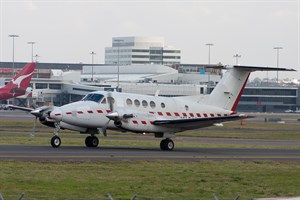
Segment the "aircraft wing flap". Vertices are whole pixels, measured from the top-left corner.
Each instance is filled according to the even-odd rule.
[[[156,120],[152,123],[155,125],[169,127],[175,127],[173,128],[180,127],[186,129],[186,130],[191,129],[205,127],[210,126],[216,123],[221,123],[223,122],[236,120],[240,119],[251,118],[250,116],[239,114],[241,115],[234,115],[218,117],[197,118],[174,119],[168,119]]]

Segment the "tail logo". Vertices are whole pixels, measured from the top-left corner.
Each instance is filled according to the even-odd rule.
[[[20,76],[17,78],[12,80],[12,83],[18,86],[18,88],[20,88],[21,82],[28,77],[30,77],[33,73],[32,71],[32,73],[25,75]]]

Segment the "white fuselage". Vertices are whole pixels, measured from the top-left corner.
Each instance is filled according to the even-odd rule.
[[[117,129],[115,123],[106,116],[112,112],[117,112],[119,116],[123,116],[125,114],[132,114],[133,116],[122,120],[122,127],[117,127],[126,130],[136,132],[147,132],[156,133],[165,132],[172,133],[190,129],[186,127],[166,127],[158,126],[153,124],[154,120],[176,119],[205,118],[227,116],[233,113],[232,112],[224,109],[204,104],[201,102],[197,102],[186,99],[182,97],[164,97],[144,95],[113,92],[106,92],[101,91],[90,93],[93,94],[98,94],[103,95],[102,99],[98,102],[90,100],[84,100],[63,106],[51,112],[51,117],[68,124],[80,127],[89,128],[101,128],[105,126],[109,129]],[[108,95],[114,99],[113,107],[113,111],[110,110],[110,106],[108,102]]]

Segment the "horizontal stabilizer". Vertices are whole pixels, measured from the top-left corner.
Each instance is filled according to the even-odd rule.
[[[268,67],[264,66],[250,66],[236,65],[232,65],[214,64],[208,64],[210,65],[205,65],[205,68],[223,69],[230,69],[234,68],[238,69],[242,69],[250,71],[296,71],[295,69],[287,68]]]
[[[242,69],[254,71],[296,71],[295,69],[283,68],[272,67],[268,67],[252,66],[248,66],[234,65],[233,67],[238,69]]]

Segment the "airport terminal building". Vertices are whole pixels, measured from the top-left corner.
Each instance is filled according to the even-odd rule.
[[[29,104],[34,101],[41,105],[47,104],[61,105],[79,100],[87,93],[96,90],[114,90],[117,85],[117,65],[97,65],[83,64],[61,63],[39,63],[31,83],[33,90],[31,98],[26,102]],[[195,65],[177,64],[179,70],[164,65],[152,64],[124,65],[120,66],[119,83],[122,92],[146,94],[153,95],[159,90],[159,95],[164,96],[203,95],[210,93],[221,78],[221,73],[213,70],[209,73],[200,73],[196,70],[203,69],[204,65]],[[296,110],[300,109],[300,86],[288,87],[250,87],[246,87],[239,102],[237,110],[241,112],[283,112],[287,110]],[[12,62],[0,62],[0,85],[3,85],[10,80],[12,72]],[[27,63],[15,63],[15,71],[19,70]],[[25,104],[23,99],[19,103]]]

